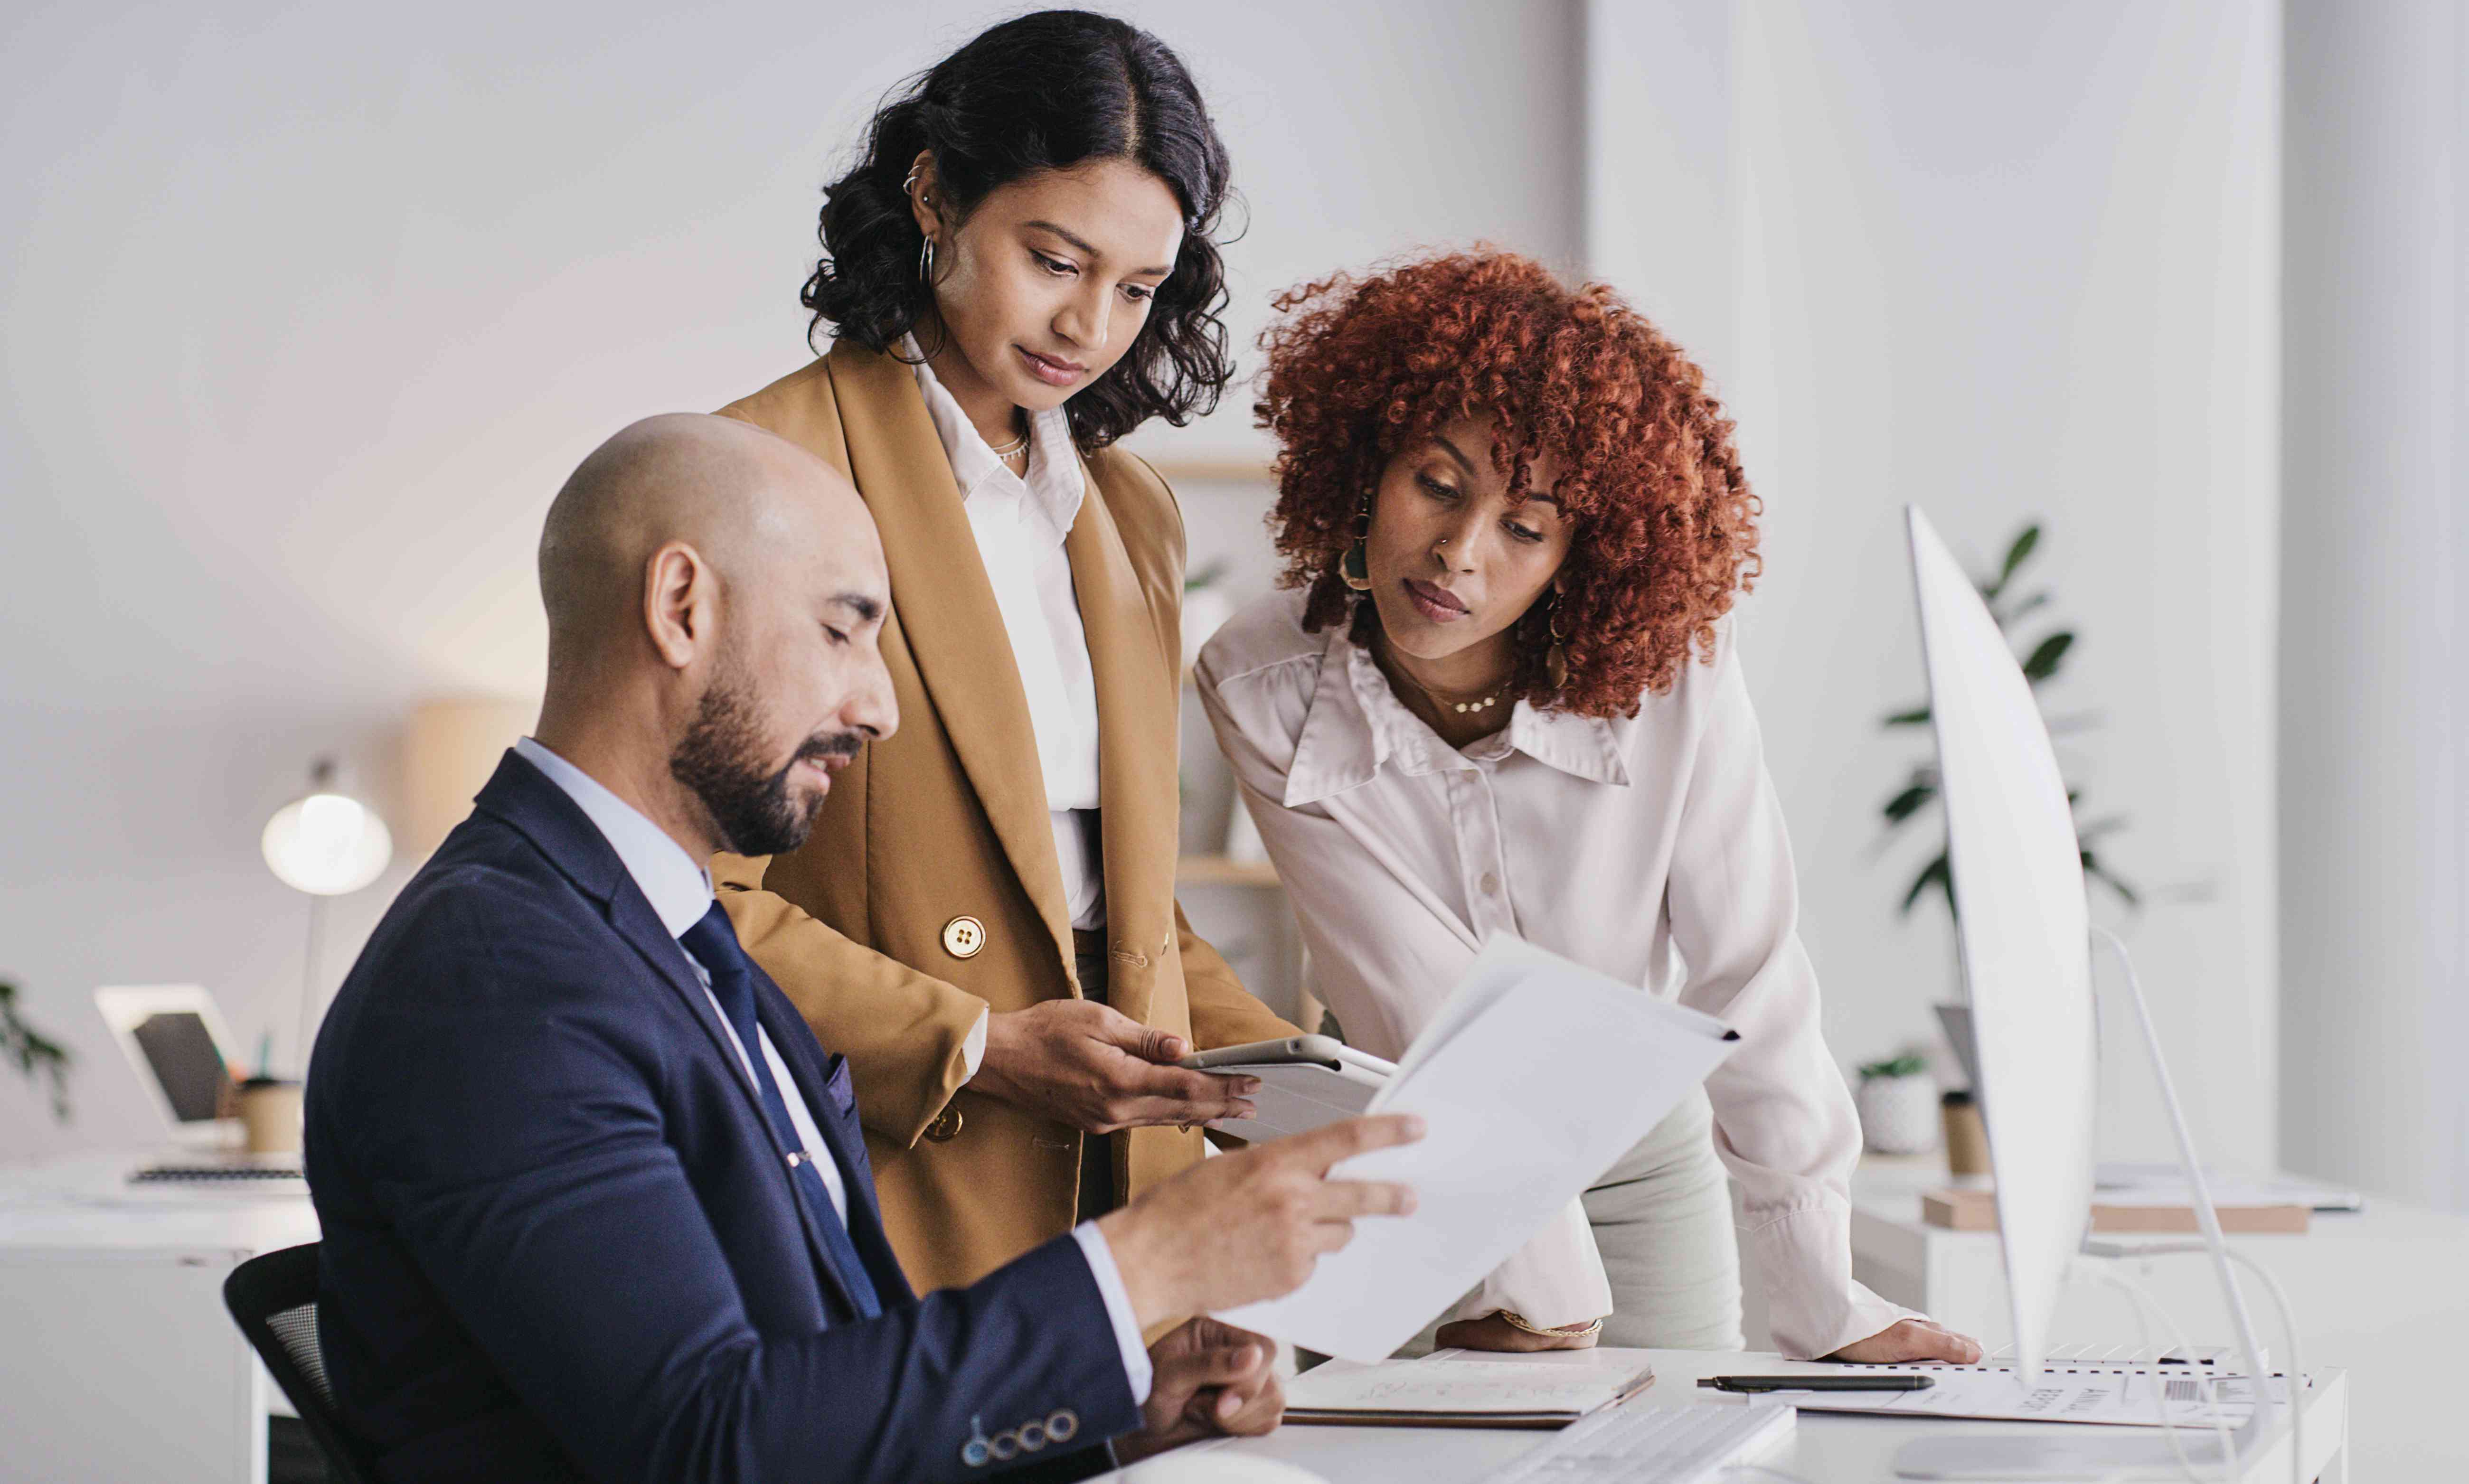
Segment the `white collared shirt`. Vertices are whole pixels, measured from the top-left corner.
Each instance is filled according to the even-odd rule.
[[[715,898],[708,873],[664,831],[587,773],[528,736],[519,740],[514,749],[572,799],[604,836],[672,938],[680,938],[708,912]],[[1136,1403],[1145,1402],[1154,1376],[1138,1319],[1106,1240],[1093,1221],[1073,1229],[1104,1302]],[[845,1225],[848,1198],[839,1168],[818,1128],[812,1111],[765,1028],[757,1025],[759,1048],[788,1108],[799,1144],[825,1183],[836,1213]],[[710,991],[709,972],[681,942],[680,948],[695,971],[750,1084],[755,1077],[747,1049]]]
[[[914,362],[913,373],[953,471],[981,559],[997,601],[1027,705],[1045,787],[1069,918],[1075,928],[1097,928],[1105,922],[1102,870],[1098,845],[1099,742],[1094,674],[1065,543],[1086,493],[1085,475],[1061,408],[1029,415],[1030,446],[1026,478],[1015,474],[995,454],[921,356],[914,338],[904,337],[898,354]]]
[[[1788,1353],[1815,1357],[1882,1330],[1909,1313],[1872,1294],[1851,1275],[1848,1179],[1861,1144],[1851,1097],[1820,1033],[1817,978],[1796,933],[1797,892],[1782,810],[1772,788],[1728,622],[1719,624],[1714,663],[1688,662],[1666,696],[1645,695],[1636,718],[1603,719],[1515,705],[1506,727],[1457,751],[1410,712],[1342,623],[1315,635],[1301,628],[1304,593],[1270,594],[1217,630],[1198,660],[1198,690],[1310,947],[1315,992],[1363,1050],[1396,1060],[1460,980],[1488,933],[1503,931],[1726,1021],[1742,1040],[1707,1083],[1719,1152],[1743,1194],[1742,1224],[1759,1251],[1776,1340]],[[1462,1314],[1504,1307],[1545,1326],[1584,1321],[1609,1312],[1609,1291],[1582,1210],[1575,1205],[1488,1279]]]

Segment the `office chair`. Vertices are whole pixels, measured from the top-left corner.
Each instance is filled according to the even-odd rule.
[[[335,1409],[333,1393],[326,1375],[316,1324],[319,1244],[313,1243],[260,1255],[233,1269],[223,1288],[226,1308],[297,1411],[302,1422],[326,1457],[330,1477],[341,1484],[375,1484],[375,1463],[366,1447],[350,1433]]]

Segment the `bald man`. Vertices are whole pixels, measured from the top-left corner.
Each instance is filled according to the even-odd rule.
[[[1146,1327],[1292,1290],[1360,1215],[1407,1209],[1401,1188],[1325,1178],[1335,1159],[1413,1136],[1404,1120],[1369,1120],[1205,1163],[1132,1204],[1031,1251],[967,1289],[912,1296],[881,1225],[847,1072],[740,947],[700,863],[721,850],[766,856],[796,848],[840,766],[898,723],[876,641],[889,602],[882,552],[865,508],[848,484],[806,451],[736,421],[677,415],[632,425],[588,458],[556,498],[540,546],[551,675],[539,730],[505,758],[465,822],[397,899],[344,985],[319,1037],[309,1080],[307,1168],[323,1229],[318,1323],[337,1411],[380,1479],[817,1480],[826,1484],[1021,1476],[1078,1478],[1111,1466],[1101,1440],[1136,1456],[1215,1430],[1263,1431],[1281,1412],[1265,1342],[1201,1319],[1142,1349]]]

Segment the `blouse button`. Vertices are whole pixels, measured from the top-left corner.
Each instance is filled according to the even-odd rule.
[[[1494,874],[1487,872],[1480,879],[1479,886],[1482,893],[1487,896],[1498,894],[1500,886],[1499,878]]]

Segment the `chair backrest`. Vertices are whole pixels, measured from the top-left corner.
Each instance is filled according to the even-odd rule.
[[[318,1244],[313,1243],[264,1254],[240,1265],[227,1278],[223,1290],[227,1308],[327,1458],[334,1478],[345,1484],[375,1484],[375,1461],[370,1450],[346,1428],[335,1409],[333,1391],[325,1370],[317,1326]]]

